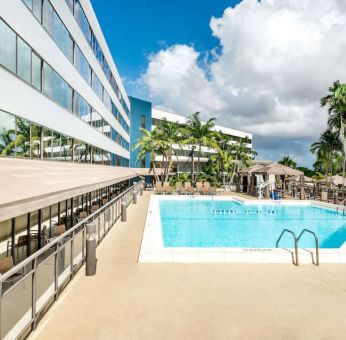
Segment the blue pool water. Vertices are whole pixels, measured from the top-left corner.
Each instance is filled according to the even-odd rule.
[[[346,241],[346,218],[341,214],[331,210],[308,206],[262,205],[244,205],[233,201],[204,201],[192,200],[160,200],[160,212],[164,247],[229,247],[252,248],[274,248],[277,240],[284,227],[293,231],[298,235],[303,228],[312,229],[319,237],[320,248],[338,248]],[[313,235],[305,234],[299,243],[299,247],[314,247]],[[280,247],[293,247],[292,235],[285,234],[280,243]],[[221,210],[228,212],[217,212]]]

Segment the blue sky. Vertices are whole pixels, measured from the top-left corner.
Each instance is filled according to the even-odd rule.
[[[148,55],[166,46],[177,44],[192,44],[199,50],[210,50],[218,46],[218,41],[211,34],[209,23],[212,16],[221,16],[226,7],[233,6],[240,1],[234,0],[176,0],[172,1],[162,0],[125,0],[107,1],[106,6],[104,1],[92,0],[93,6],[120,73],[122,77],[128,77],[135,80],[146,68]]]

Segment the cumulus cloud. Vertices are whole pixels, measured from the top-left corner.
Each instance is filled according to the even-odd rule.
[[[162,106],[187,115],[195,111],[201,111],[204,116],[216,116],[221,124],[251,132],[259,136],[268,136],[290,138],[316,138],[325,127],[327,114],[319,106],[319,98],[325,94],[330,84],[335,80],[346,81],[346,5],[344,0],[244,0],[235,7],[226,9],[222,17],[210,19],[211,33],[219,40],[220,48],[218,53],[207,51],[198,51],[191,45],[175,45],[161,50],[150,56],[148,68],[141,78],[141,82],[146,86],[154,101]],[[204,57],[207,52],[214,56],[206,62]]]

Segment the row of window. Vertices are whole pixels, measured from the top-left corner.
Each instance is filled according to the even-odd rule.
[[[0,156],[10,156],[39,159],[62,161],[70,161],[81,163],[89,163],[111,165],[115,165],[129,167],[129,160],[123,157],[111,153],[81,141],[55,131],[30,122],[22,118],[0,111]]]
[[[92,88],[101,101],[102,101],[107,108],[116,118],[123,127],[128,134],[129,132],[129,127],[124,119],[113,103],[108,93],[104,88],[95,73],[90,66],[87,60],[80,49],[71,36],[55,10],[49,0],[23,0],[35,16],[40,22],[60,48],[65,55],[76,68],[81,75]],[[113,112],[113,105],[115,108],[115,112]]]
[[[66,81],[32,50],[30,46],[15,33],[5,22],[0,19],[0,64],[15,74],[60,105],[80,118],[84,121],[92,126],[105,135],[112,139],[125,149],[129,151],[129,143],[117,132],[110,125],[100,114],[93,109],[79,93],[70,87]]]
[[[129,110],[118,86],[113,75],[108,63],[96,38],[93,32],[79,0],[65,0],[68,6],[72,12],[81,30],[88,42],[91,47],[94,54],[102,68],[105,75],[112,87],[127,115],[129,116]]]

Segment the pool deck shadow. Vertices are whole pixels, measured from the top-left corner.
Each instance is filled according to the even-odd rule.
[[[145,193],[143,197],[139,197],[138,204],[129,206],[127,222],[118,222],[109,233],[97,250],[98,263],[97,276],[86,277],[82,268],[38,326],[37,330],[29,337],[33,339],[108,339],[135,340],[206,339],[210,340],[239,339],[346,339],[346,265],[339,264],[315,266],[308,264],[297,267],[291,264],[224,264],[216,263],[180,264],[174,263],[142,264],[137,262],[150,195],[150,191]]]

